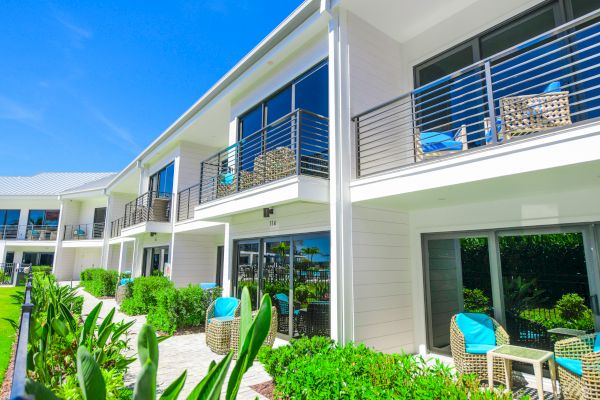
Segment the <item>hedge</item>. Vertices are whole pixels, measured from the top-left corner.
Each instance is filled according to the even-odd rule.
[[[32,266],[31,269],[33,273],[43,273],[47,275],[51,274],[52,272],[53,267],[51,266],[43,266],[39,265],[37,266]]]
[[[220,296],[221,289],[204,290],[199,287],[190,285],[188,287],[179,289],[172,287],[159,291],[156,295],[156,305],[150,308],[148,315],[147,322],[156,329],[171,334],[178,330],[202,326],[205,321],[207,309],[214,299]]]
[[[81,284],[88,293],[96,297],[113,297],[115,294],[118,278],[118,274],[116,271],[101,269],[103,268],[92,268],[83,270],[80,274]]]
[[[512,399],[512,394],[491,391],[480,387],[480,381],[473,375],[460,375],[440,361],[429,363],[421,357],[407,354],[386,354],[377,352],[362,345],[348,344],[344,346],[337,345],[330,338],[315,337],[290,341],[289,345],[272,349],[262,347],[258,358],[275,381],[274,398],[323,400],[336,399],[440,399],[485,400]]]
[[[134,279],[133,282],[128,284],[130,288],[130,296],[124,299],[120,306],[120,310],[127,315],[139,315],[148,314],[150,308],[157,305],[157,295],[160,293],[173,287],[173,283],[167,278],[162,276],[150,276],[148,277],[139,277]]]

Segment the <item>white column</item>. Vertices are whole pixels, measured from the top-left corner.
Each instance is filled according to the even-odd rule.
[[[353,134],[354,130],[351,121],[350,101],[348,40],[346,11],[339,7],[327,10],[330,15],[328,40],[329,44],[329,97],[330,133],[329,137],[330,177],[331,258],[331,330],[332,338],[344,343],[354,340],[354,329],[352,241],[352,207],[350,199],[350,183],[352,176]]]
[[[232,275],[232,270],[233,248],[233,241],[231,237],[230,230],[230,224],[226,222],[224,230],[224,247],[223,274],[223,296],[230,296],[232,293],[232,281],[231,283]]]
[[[127,251],[127,242],[122,242],[120,243],[119,254],[118,273],[120,274],[122,273],[126,263]]]

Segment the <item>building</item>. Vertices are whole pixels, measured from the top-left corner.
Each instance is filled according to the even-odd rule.
[[[591,302],[598,327],[600,208],[600,95],[599,12],[593,2],[581,0],[444,0],[409,1],[307,0],[221,79],[131,163],[116,175],[53,194],[54,209],[62,209],[57,230],[55,272],[61,279],[77,278],[82,257],[101,261],[101,266],[139,276],[160,271],[179,286],[217,281],[227,294],[237,295],[247,285],[255,296],[270,294],[280,309],[280,333],[284,336],[327,334],[341,341],[358,341],[383,351],[447,352],[449,316],[468,307],[466,290],[480,289],[496,319],[519,331],[521,320],[511,313],[512,285],[526,278],[578,293]],[[527,267],[531,252],[510,253],[511,243],[525,243],[530,239],[548,241],[559,236],[569,239],[575,264],[548,263],[547,274]],[[105,204],[107,227],[101,240],[91,236],[79,241],[77,224],[93,224],[91,210]],[[5,240],[4,260],[8,262],[13,240]]]

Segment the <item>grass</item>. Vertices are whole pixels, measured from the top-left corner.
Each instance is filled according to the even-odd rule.
[[[4,376],[10,360],[12,346],[15,339],[15,333],[17,328],[20,315],[20,306],[23,300],[23,294],[24,288],[20,287],[17,288],[9,287],[7,288],[0,288],[0,383],[4,381]]]

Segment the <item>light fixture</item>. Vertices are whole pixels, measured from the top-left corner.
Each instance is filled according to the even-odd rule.
[[[274,213],[274,209],[272,208],[263,208],[263,217],[265,218],[269,218]]]

